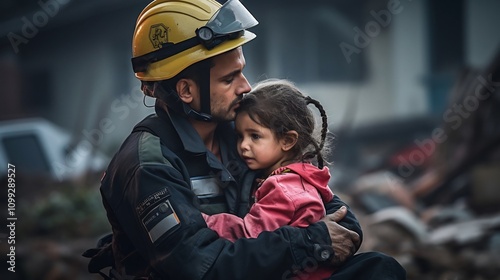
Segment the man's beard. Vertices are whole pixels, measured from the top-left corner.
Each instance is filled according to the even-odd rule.
[[[235,109],[234,107],[240,102],[242,98],[240,96],[230,103],[227,110],[218,110],[214,112],[211,112],[212,118],[213,121],[217,122],[221,122],[234,121],[236,114]]]

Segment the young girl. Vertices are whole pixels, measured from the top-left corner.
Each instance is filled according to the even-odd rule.
[[[252,92],[246,95],[239,104],[235,124],[238,140],[238,152],[251,170],[261,170],[262,179],[258,179],[254,193],[254,203],[244,218],[229,214],[204,215],[207,225],[221,236],[232,241],[242,237],[250,238],[256,237],[263,231],[272,231],[285,225],[304,227],[321,219],[325,214],[324,204],[333,198],[333,194],[327,184],[330,178],[328,167],[324,167],[322,151],[325,145],[328,124],[326,114],[319,102],[302,94],[293,84],[285,80],[267,80],[257,85]],[[322,127],[319,137],[314,136],[315,123],[313,114],[308,107],[308,103],[316,106],[322,116]],[[327,279],[333,271],[318,268],[310,279]],[[317,159],[317,166],[312,164],[313,157]]]

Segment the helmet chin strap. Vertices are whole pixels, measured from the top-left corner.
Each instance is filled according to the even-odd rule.
[[[190,107],[187,104],[183,103],[183,105],[184,113],[189,117],[197,120],[209,122],[212,120],[212,116],[211,115],[195,111]]]
[[[206,60],[201,62],[200,67],[201,65],[201,70],[202,74],[199,82],[200,92],[200,112],[197,112],[189,107],[186,103],[183,104],[190,108],[190,111],[186,113],[188,117],[191,117],[198,120],[209,122],[213,119],[211,114],[210,103],[210,72],[211,64],[210,60]]]

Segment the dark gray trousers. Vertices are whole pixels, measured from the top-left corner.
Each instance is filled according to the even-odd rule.
[[[393,258],[384,254],[376,252],[367,252],[365,253],[360,253],[355,255],[350,259],[329,278],[329,280],[402,280],[406,280],[406,272],[402,266]]]

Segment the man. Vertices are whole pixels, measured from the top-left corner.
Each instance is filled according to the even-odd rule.
[[[114,262],[113,277],[143,279],[288,279],[325,265],[359,266],[370,258],[370,267],[397,265],[394,260],[378,254],[352,257],[361,242],[361,229],[353,214],[345,208],[338,210],[344,203],[336,198],[326,205],[329,215],[322,221],[305,228],[284,227],[272,232],[265,232],[255,239],[241,239],[233,243],[218,237],[216,233],[207,228],[200,211],[210,214],[225,212],[243,216],[249,208],[252,184],[255,176],[238,157],[232,125],[239,99],[251,89],[242,71],[246,63],[241,46],[254,38],[254,34],[246,30],[258,23],[238,0],[229,0],[222,6],[213,0],[175,1],[164,0],[151,2],[138,17],[133,39],[133,67],[145,94],[156,98],[156,113],[139,123],[112,160],[101,183],[101,194],[113,232],[112,251]]]

